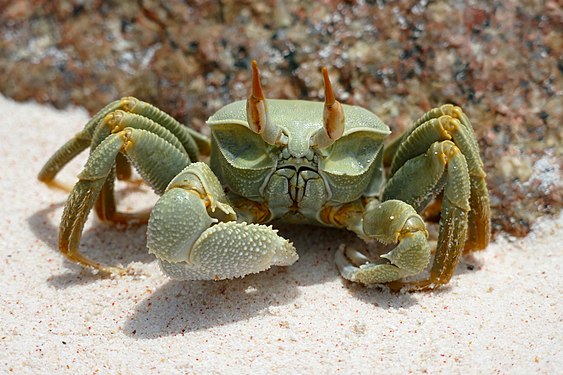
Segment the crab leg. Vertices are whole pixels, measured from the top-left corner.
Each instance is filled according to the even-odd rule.
[[[150,104],[139,100],[133,97],[126,97],[121,101],[127,101],[128,105],[125,111],[143,116],[157,123],[168,130],[175,135],[186,150],[193,161],[198,161],[198,153],[204,155],[209,155],[210,149],[210,142],[206,137],[190,128],[183,125],[165,112]]]
[[[116,110],[106,115],[93,135],[90,148],[94,149],[106,138],[112,133],[119,132],[126,128],[142,129],[150,132],[158,136],[166,141],[187,157],[188,155],[181,143],[170,131],[148,118],[136,114],[125,112],[120,110]],[[101,221],[126,224],[137,223],[147,223],[150,212],[133,213],[124,213],[117,211],[114,193],[114,184],[116,173],[119,174],[119,164],[120,158],[127,160],[123,154],[119,153],[116,158],[116,168],[111,170],[106,181],[101,190],[95,205],[95,210]]]
[[[461,108],[451,105],[444,105],[428,112],[417,121],[414,126],[399,139],[385,150],[384,158],[388,165],[392,159],[391,170],[392,175],[409,160],[424,153],[433,142],[445,140],[452,140],[461,151],[467,161],[471,190],[468,234],[465,247],[465,251],[484,249],[488,244],[490,237],[490,208],[488,191],[486,185],[483,164],[479,156],[478,147],[471,124]],[[415,208],[418,212],[423,208],[419,205],[426,205],[428,201],[415,203]],[[384,200],[390,196],[384,196]]]
[[[68,141],[55,152],[44,165],[38,175],[39,180],[51,186],[56,187],[63,188],[62,185],[55,181],[56,174],[69,162],[83,151],[90,146],[93,133],[101,120],[109,113],[114,110],[121,108],[124,104],[119,101],[114,101],[106,106],[97,113],[93,118],[88,121],[83,130],[74,135],[74,137]]]
[[[466,239],[468,216],[470,209],[470,185],[468,169],[466,159],[457,146],[451,141],[434,142],[426,153],[408,161],[393,175],[384,192],[384,199],[397,199],[409,203],[414,207],[419,207],[431,197],[444,188],[441,213],[438,243],[433,265],[428,279],[409,283],[397,282],[389,286],[399,289],[406,286],[410,289],[420,289],[431,288],[448,282],[452,275],[463,251]]]
[[[112,273],[124,271],[118,268],[108,267],[84,257],[78,250],[83,228],[90,211],[96,201],[112,170],[117,156],[119,152],[125,153],[151,187],[158,193],[162,193],[170,180],[190,162],[186,154],[181,152],[167,141],[148,131],[139,129],[125,128],[125,129],[109,136],[93,150],[83,170],[66,203],[61,221],[59,237],[59,250],[70,260],[92,268]]]
[[[397,244],[390,252],[381,256],[382,259],[372,260],[351,249],[342,249],[337,253],[336,262],[344,278],[366,284],[388,283],[389,287],[394,290],[406,289],[411,290],[432,288],[448,282],[457,264],[464,247],[467,229],[470,190],[467,163],[457,146],[451,141],[434,142],[426,153],[407,161],[395,174],[388,184],[384,193],[387,198],[382,204],[374,200],[366,206],[361,229],[352,216],[343,222],[346,227],[357,232],[363,237],[374,238],[385,244]],[[397,280],[420,273],[427,266],[430,256],[430,251],[424,221],[416,212],[414,207],[420,206],[444,188],[439,239],[429,278],[412,282]]]
[[[196,161],[198,152],[204,155],[208,155],[210,148],[209,140],[204,136],[182,125],[169,115],[155,107],[149,104],[132,97],[125,97],[107,105],[96,114],[85,126],[83,130],[79,132],[70,140],[60,147],[46,163],[39,173],[38,179],[54,187],[61,187],[63,186],[55,181],[56,174],[71,160],[91,145],[93,136],[102,124],[104,118],[113,111],[120,110],[140,115],[149,119],[169,130],[180,142],[192,160]],[[120,169],[125,169],[122,162],[120,162]],[[123,175],[128,175],[126,170]]]
[[[151,213],[147,235],[147,245],[149,252],[155,254],[159,260],[163,272],[172,278],[184,280],[215,280],[239,277],[268,269],[273,265],[286,266],[294,263],[298,257],[292,244],[285,239],[277,235],[277,231],[268,226],[235,222],[236,215],[224,194],[220,182],[205,163],[194,163],[185,168],[169,185],[166,192],[157,202]]]

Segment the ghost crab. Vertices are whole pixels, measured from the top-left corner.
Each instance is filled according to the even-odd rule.
[[[78,250],[84,224],[93,206],[102,221],[118,223],[148,220],[147,249],[156,256],[164,273],[175,279],[228,279],[262,271],[273,265],[288,266],[298,259],[294,246],[266,224],[274,220],[316,224],[348,229],[366,240],[373,239],[390,246],[391,250],[375,259],[357,250],[341,247],[336,254],[336,265],[345,279],[364,284],[386,284],[392,289],[418,290],[435,288],[449,281],[462,253],[486,248],[490,234],[489,201],[483,168],[471,124],[459,107],[447,104],[429,111],[416,122],[412,128],[385,149],[382,141],[391,131],[374,113],[360,107],[340,104],[335,98],[326,68],[322,69],[325,87],[325,103],[291,100],[266,100],[261,87],[257,63],[252,61],[252,91],[246,100],[229,104],[210,117],[207,123],[211,128],[211,140],[180,124],[170,116],[151,105],[129,97],[110,103],[91,119],[84,128],[53,155],[40,172],[39,179],[54,186],[58,171],[85,148],[90,147],[90,155],[67,201],[60,226],[59,249],[69,260],[103,272],[123,273],[124,269],[106,266],[85,257]],[[113,191],[115,178],[128,179],[131,175],[129,160],[147,183],[161,196],[150,213],[124,213],[117,211]],[[433,257],[424,220],[419,214],[436,198],[441,205],[438,243]],[[427,269],[432,258],[429,273],[421,278],[409,278]],[[199,155],[210,155],[209,165],[197,161]]]

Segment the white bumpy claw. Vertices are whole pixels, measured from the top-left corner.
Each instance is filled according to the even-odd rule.
[[[147,237],[147,245],[149,252],[156,255],[164,273],[173,279],[186,280],[215,280],[235,278],[269,269],[272,265],[285,266],[293,264],[298,258],[295,248],[289,241],[277,235],[277,231],[268,226],[234,222],[235,216],[221,189],[219,182],[206,164],[194,163],[189,166],[172,181],[166,192],[157,202],[151,213]]]
[[[279,266],[287,266],[292,264],[299,258],[294,247],[289,241],[277,235],[275,230],[267,226],[242,223],[229,222],[217,224],[204,231],[193,246],[189,254],[189,259],[185,262],[172,263],[164,260],[159,260],[163,272],[173,279],[190,280],[216,280],[240,277],[253,273],[257,273],[269,269],[272,265]]]

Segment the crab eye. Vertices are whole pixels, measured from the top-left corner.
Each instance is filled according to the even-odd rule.
[[[267,105],[263,92],[260,81],[258,66],[254,59],[252,62],[252,86],[250,95],[248,96],[246,106],[247,120],[250,127],[254,132],[260,135],[265,142],[272,145],[276,143],[281,134],[281,129],[274,124],[270,122],[268,114]]]
[[[324,148],[331,145],[342,136],[344,129],[344,112],[341,104],[335,98],[331,83],[328,75],[328,71],[326,67],[322,67],[322,71],[325,88],[325,103],[323,113],[323,128],[319,129],[312,137],[312,145],[319,148]]]

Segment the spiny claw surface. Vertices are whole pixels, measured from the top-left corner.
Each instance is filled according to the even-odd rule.
[[[216,280],[240,277],[248,274],[257,273],[268,269],[272,266],[287,266],[293,264],[298,258],[294,246],[287,240],[277,235],[277,231],[268,226],[253,224],[229,222],[215,225],[205,231],[192,247],[187,261],[175,263],[160,260],[161,269],[170,277],[175,279],[188,280],[212,279]]]
[[[277,231],[268,226],[235,222],[236,215],[228,203],[218,180],[205,163],[193,163],[187,167],[171,181],[166,192],[158,201],[152,211],[147,234],[147,245],[149,252],[156,255],[164,272],[172,278],[177,279],[228,279],[262,271],[274,265],[286,266],[294,263],[298,257],[292,243],[277,235]]]

